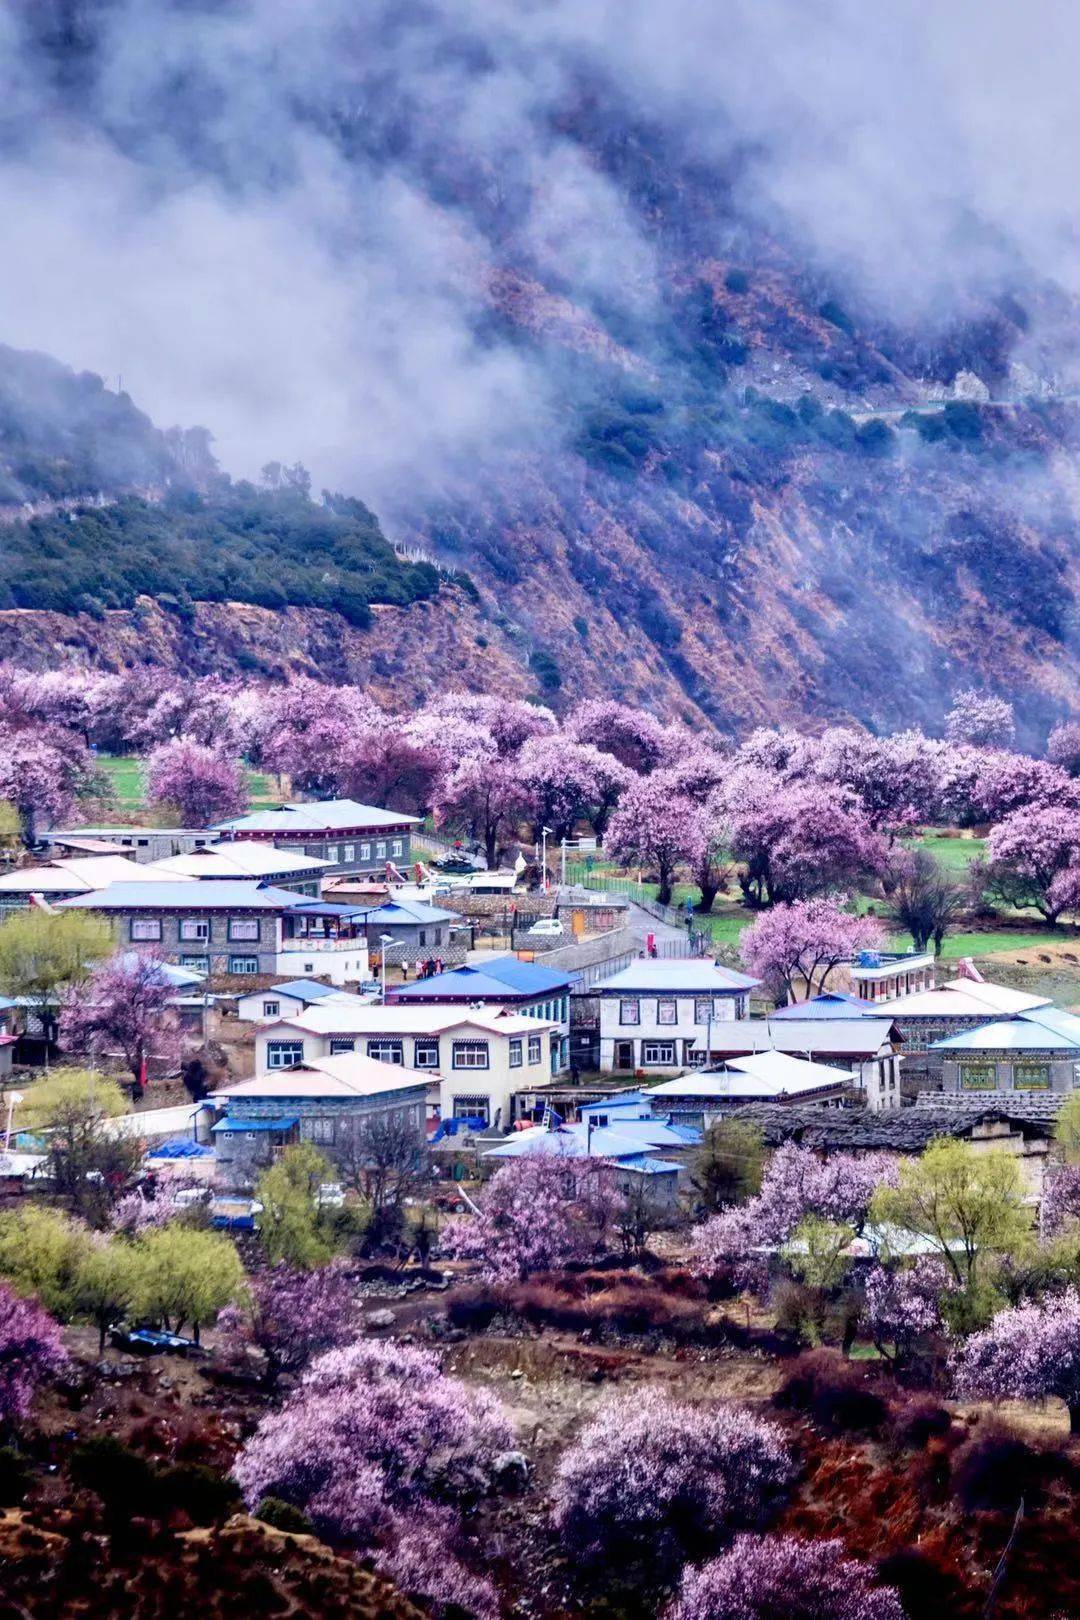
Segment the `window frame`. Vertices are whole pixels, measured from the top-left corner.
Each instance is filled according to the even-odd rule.
[[[452,1044],[451,1057],[451,1068],[456,1071],[464,1071],[481,1072],[490,1070],[490,1044],[486,1041],[454,1040]],[[461,1061],[467,1057],[477,1057],[483,1061]]]
[[[509,1039],[508,1045],[509,1063],[509,1068],[519,1068],[523,1066],[523,1043],[521,1037],[514,1037]]]
[[[257,976],[259,972],[259,958],[257,954],[252,955],[231,954],[228,959],[228,970],[230,974],[237,976]]]
[[[302,1039],[290,1040],[280,1039],[267,1042],[266,1050],[266,1070],[286,1070],[296,1066],[304,1061],[304,1045]],[[292,1057],[287,1061],[282,1060],[285,1052],[299,1052],[298,1056]]]
[[[258,918],[242,918],[230,917],[228,922],[227,937],[230,943],[258,944],[261,940],[260,923]],[[248,930],[248,932],[240,932],[236,930]]]
[[[543,1050],[542,1039],[540,1035],[528,1035],[528,1062],[530,1066],[543,1062]]]
[[[716,1022],[715,1000],[712,996],[694,997],[693,1007],[694,1011],[693,1024],[707,1026],[710,1021]]]
[[[178,940],[182,943],[209,945],[211,937],[211,922],[209,917],[179,918],[178,927]]]
[[[641,1002],[639,997],[619,998],[619,1023],[620,1027],[640,1028],[641,1022]],[[629,1009],[632,1009],[632,1016],[628,1016]]]
[[[439,1065],[439,1041],[437,1037],[414,1037],[414,1069],[437,1069]],[[427,1060],[433,1056],[434,1061]]]
[[[404,1067],[404,1046],[402,1037],[379,1036],[367,1038],[365,1049],[366,1055],[373,1060]],[[389,1057],[383,1054],[389,1052]]]
[[[669,1028],[678,1026],[678,999],[674,997],[658,997],[656,1004],[656,1021],[657,1027]]]
[[[132,943],[162,942],[162,923],[161,918],[132,917],[129,920],[129,937]],[[142,932],[146,929],[155,929],[157,932]]]
[[[675,1049],[677,1043],[673,1040],[643,1040],[641,1044],[641,1064],[645,1069],[652,1066],[659,1067],[666,1067],[675,1066],[677,1060]],[[670,1054],[666,1057],[658,1055],[662,1050]]]
[[[265,1018],[275,1018],[280,1017],[280,1000],[264,1000],[262,1006],[262,1016]]]

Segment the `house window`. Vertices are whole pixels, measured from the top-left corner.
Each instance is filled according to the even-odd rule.
[[[530,1065],[541,1062],[542,1052],[542,1041],[540,1036],[528,1036],[528,1061]]]
[[[379,840],[376,846],[376,859],[381,862],[385,860],[386,856],[386,844],[384,840]]]
[[[371,847],[369,843],[362,843],[360,847],[360,854],[361,862],[366,863],[370,862],[371,856]]]
[[[334,864],[338,863],[339,855],[338,847],[335,843],[327,846],[327,859]]]
[[[418,943],[421,947],[427,945],[426,930],[420,929],[418,933]]]
[[[439,1063],[439,1044],[437,1040],[423,1040],[417,1039],[414,1044],[414,1065],[417,1069],[426,1068],[437,1068]]]
[[[651,1042],[645,1041],[642,1045],[642,1060],[644,1065],[670,1066],[675,1064],[675,1043],[668,1041],[657,1041]]]
[[[454,1096],[452,1106],[452,1117],[456,1119],[479,1118],[486,1127],[490,1120],[490,1105],[488,1096],[477,1096]]]
[[[488,1043],[477,1041],[454,1041],[452,1047],[452,1068],[457,1069],[488,1069],[490,1065]]]
[[[392,843],[392,856],[399,859],[403,853],[403,843],[401,839],[395,839]]]
[[[1033,1062],[1019,1062],[1014,1064],[1013,1073],[1014,1088],[1025,1090],[1050,1090],[1050,1064]]]
[[[522,1052],[522,1042],[521,1038],[514,1038],[509,1041],[509,1064],[510,1068],[522,1066],[523,1059]]]
[[[160,941],[162,936],[162,927],[160,919],[148,918],[132,918],[130,924],[130,937],[132,941]]]
[[[676,1025],[678,1018],[677,1001],[673,998],[662,998],[657,1000],[657,1025],[662,1026]]]
[[[403,1042],[399,1039],[394,1040],[382,1039],[372,1039],[367,1042],[367,1056],[376,1060],[392,1064],[403,1065]]]
[[[245,919],[237,918],[231,918],[228,925],[228,936],[231,941],[242,942],[258,942],[260,937],[260,926],[258,918]]]
[[[966,1063],[959,1066],[960,1085],[962,1089],[979,1091],[996,1089],[997,1082],[995,1065],[989,1064]]]
[[[631,1025],[636,1026],[640,1024],[640,1002],[636,999],[622,999],[620,1003],[619,1019],[620,1025],[626,1026]]]
[[[259,974],[259,961],[257,956],[229,956],[229,970],[231,974],[248,976]]]
[[[331,1038],[329,1055],[332,1056],[344,1053],[350,1053],[355,1052],[355,1042],[354,1038],[339,1037],[341,1038]]]
[[[344,847],[344,859],[346,863],[353,863],[355,859],[355,844],[346,844]]]
[[[714,1015],[712,998],[694,998],[694,1023],[707,1025]]]
[[[284,1069],[302,1063],[304,1054],[302,1041],[289,1041],[282,1040],[268,1042],[266,1052],[267,1069]]]
[[[687,1039],[684,1043],[684,1064],[689,1067],[704,1067],[709,1059],[709,1054],[702,1049],[695,1049],[695,1043]]]
[[[595,1128],[600,1129],[607,1128],[609,1124],[609,1116],[606,1114],[589,1114],[589,1122]]]
[[[325,1118],[315,1117],[301,1120],[301,1133],[303,1137],[312,1142],[322,1145],[333,1145],[336,1137],[335,1122],[332,1118]]]
[[[179,937],[181,941],[189,941],[205,943],[209,941],[210,935],[210,925],[208,919],[195,919],[185,918],[180,921],[179,928]]]
[[[207,956],[191,955],[180,955],[179,960],[179,966],[191,970],[205,973],[209,971],[209,962]]]
[[[273,1000],[264,1000],[262,1009],[264,1017],[278,1017],[280,1014],[280,1002]]]

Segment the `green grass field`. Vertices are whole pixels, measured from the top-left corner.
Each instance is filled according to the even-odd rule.
[[[139,757],[98,755],[97,762],[110,778],[118,816],[121,822],[137,820],[143,813],[145,806],[143,778],[143,762]],[[277,796],[275,778],[248,770],[247,779],[253,804],[272,802]]]

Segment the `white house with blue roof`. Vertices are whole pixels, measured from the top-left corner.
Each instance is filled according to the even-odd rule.
[[[241,1021],[258,1023],[295,1016],[313,1008],[327,1005],[359,1007],[367,1005],[374,999],[374,992],[364,995],[357,995],[317,980],[307,979],[295,979],[278,983],[264,990],[255,990],[237,999],[237,1016]]]
[[[591,987],[589,996],[599,1002],[600,1030],[600,1068],[602,1072],[679,1071],[702,1060],[701,1052],[708,1049],[708,1038],[713,1028],[747,1017],[750,992],[760,981],[706,959],[643,959]]]
[[[558,1074],[566,1067],[569,1041],[570,1011],[570,973],[507,955],[462,966],[414,983],[388,987],[387,1003],[397,1005],[432,1005],[500,1009],[540,1019],[557,1027],[551,1043],[551,1073]]]
[[[560,1158],[601,1160],[611,1165],[624,1191],[629,1193],[641,1189],[643,1181],[651,1201],[669,1208],[676,1203],[681,1169],[689,1152],[700,1140],[700,1134],[656,1120],[624,1121],[612,1126],[599,1126],[587,1119],[575,1124],[537,1127],[517,1132],[481,1156],[486,1169],[493,1170],[509,1160],[535,1155]]]

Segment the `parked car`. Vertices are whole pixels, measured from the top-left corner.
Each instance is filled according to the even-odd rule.
[[[116,1325],[109,1330],[109,1338],[114,1347],[136,1353],[150,1355],[163,1354],[195,1355],[202,1354],[200,1347],[191,1338],[143,1327],[130,1328],[124,1325]]]
[[[563,935],[564,931],[563,923],[557,918],[540,918],[527,931],[528,936],[547,937],[555,937]]]

